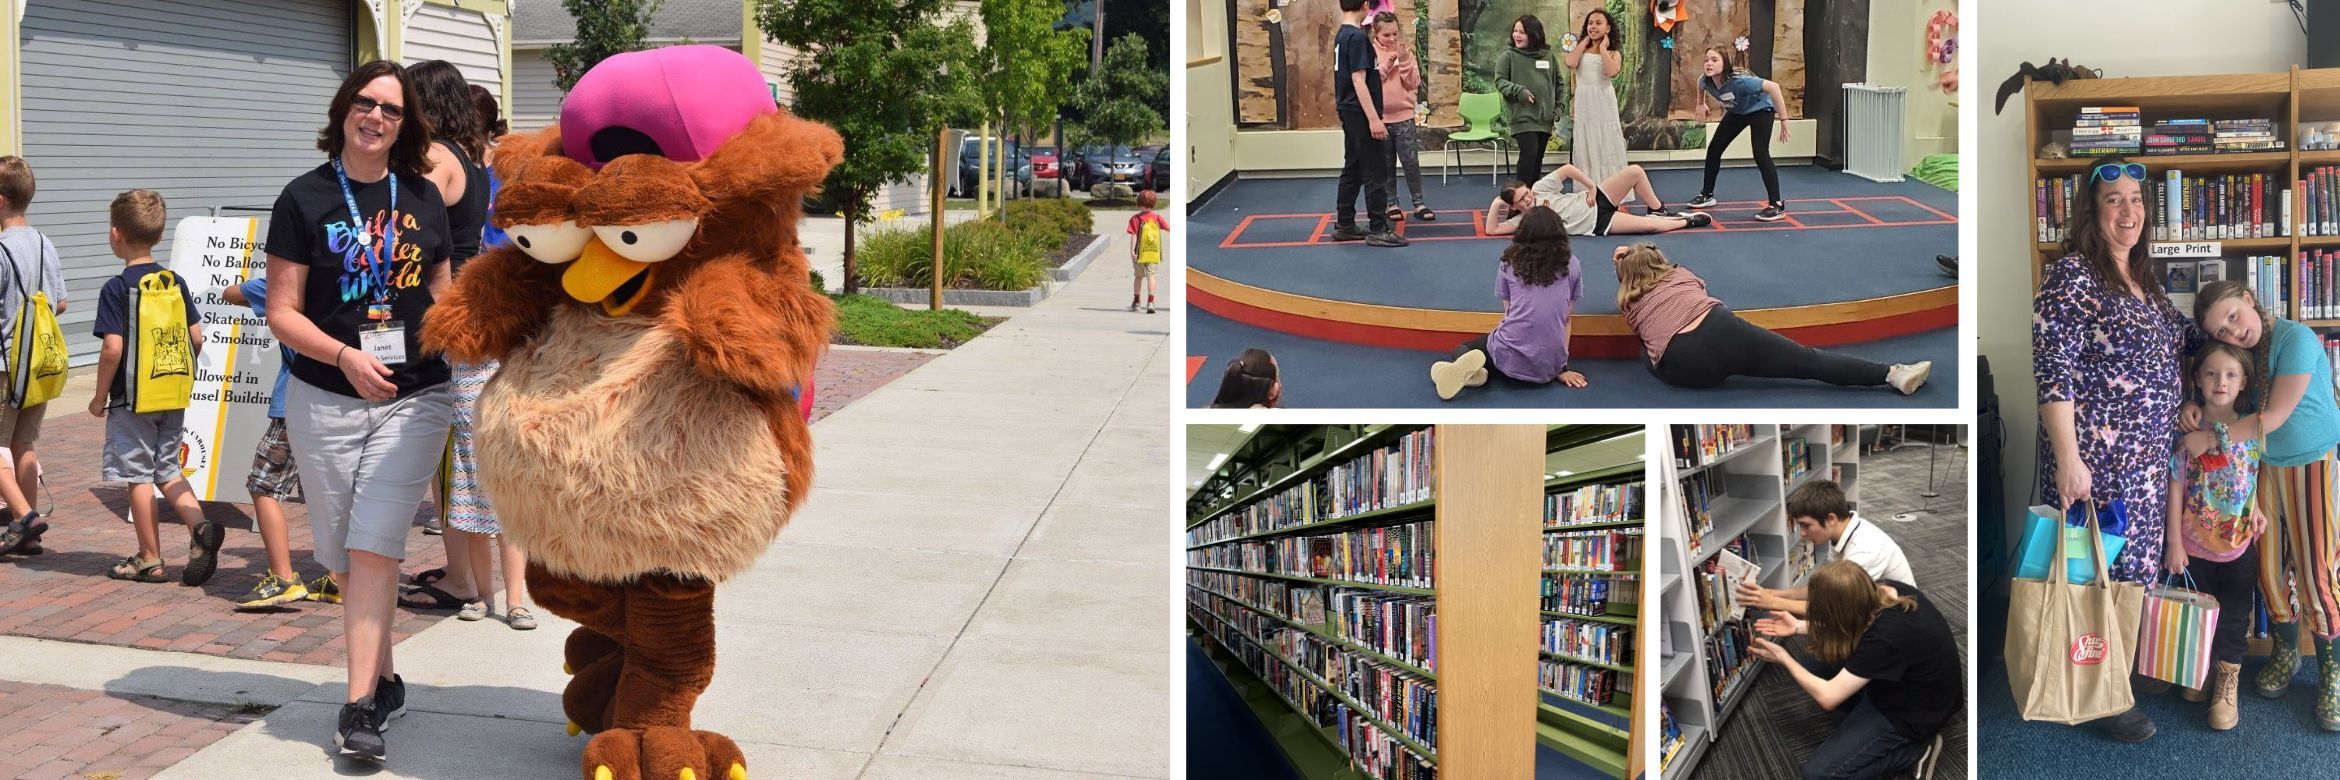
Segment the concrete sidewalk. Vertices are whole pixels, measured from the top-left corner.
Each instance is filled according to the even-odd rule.
[[[820,477],[806,506],[759,564],[718,591],[718,678],[697,706],[695,726],[729,735],[748,753],[752,778],[1006,778],[1167,777],[1170,596],[1164,546],[1170,537],[1165,344],[1171,315],[1127,313],[1126,212],[1098,216],[1098,232],[1116,243],[1101,261],[1048,301],[861,399],[814,426]],[[410,714],[389,730],[390,759],[380,777],[577,777],[584,738],[564,735],[560,647],[571,625],[549,618],[539,631],[518,633],[497,622],[440,621],[397,646],[398,666],[410,685]],[[343,695],[337,670],[316,686],[316,667],[246,661],[216,671],[184,667],[170,654],[122,649],[65,679],[33,681],[65,685],[153,678],[142,667],[170,667],[171,687],[222,691],[211,675],[235,674],[229,689],[277,691],[283,706],[163,772],[160,778],[333,777],[371,769],[330,758],[335,715]]]

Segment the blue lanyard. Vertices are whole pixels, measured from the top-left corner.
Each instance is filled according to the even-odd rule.
[[[389,193],[389,209],[387,213],[385,229],[387,240],[381,254],[375,256],[367,273],[376,284],[373,298],[379,303],[388,301],[392,274],[390,268],[397,240],[397,175],[391,171],[388,175]],[[370,250],[371,241],[341,161],[336,157],[332,162],[350,217],[352,225],[362,247]]]

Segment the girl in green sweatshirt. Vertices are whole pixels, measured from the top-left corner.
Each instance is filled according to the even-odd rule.
[[[1560,114],[1557,85],[1560,69],[1546,41],[1543,24],[1535,15],[1527,14],[1518,18],[1511,31],[1511,48],[1504,52],[1495,70],[1496,87],[1505,102],[1509,130],[1520,151],[1516,180],[1533,184],[1542,178],[1542,156]]]

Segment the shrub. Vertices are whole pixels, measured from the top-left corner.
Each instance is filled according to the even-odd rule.
[[[809,274],[809,281],[811,289],[817,292],[825,292],[827,289],[824,276],[818,270],[812,270]]]
[[[943,282],[947,288],[998,290],[1022,290],[1039,285],[1047,276],[1040,256],[1057,248],[1057,244],[1044,247],[1033,233],[1006,228],[989,221],[969,221],[945,228]],[[931,234],[921,227],[908,230],[884,230],[872,232],[856,253],[856,269],[864,286],[924,288],[932,284]]]
[[[1061,247],[1066,237],[1093,232],[1094,226],[1091,209],[1082,200],[1066,199],[1028,199],[1009,203],[1006,208],[1006,218],[1010,228],[1031,237],[1040,243],[1046,251]]]

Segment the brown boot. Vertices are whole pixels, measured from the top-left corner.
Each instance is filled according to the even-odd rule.
[[[2237,700],[2237,692],[2240,667],[2237,663],[2217,662],[2212,672],[2211,688],[2212,692],[2208,723],[2212,729],[2222,731],[2231,729],[2238,723],[2239,715]]]
[[[2181,688],[2181,697],[2186,701],[2194,703],[2200,703],[2208,701],[2210,697],[2209,692],[2206,688]]]

